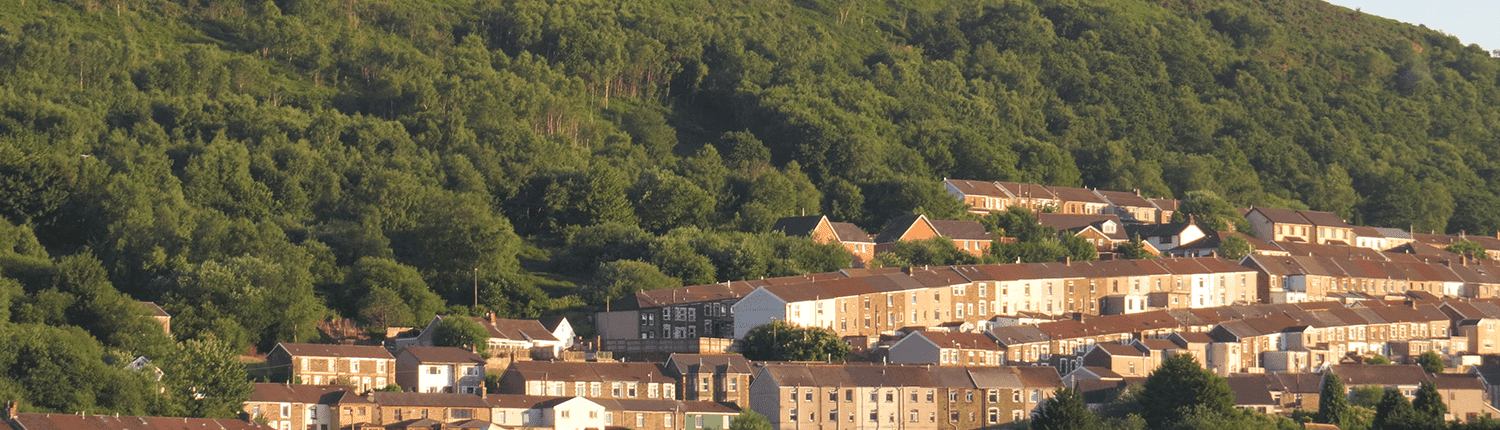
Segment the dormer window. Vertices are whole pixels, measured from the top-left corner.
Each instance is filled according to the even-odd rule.
[[[1112,234],[1116,232],[1116,225],[1112,222],[1106,222],[1102,225],[1104,233],[1108,234]]]

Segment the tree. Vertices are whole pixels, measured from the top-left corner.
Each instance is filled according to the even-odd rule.
[[[1477,242],[1464,240],[1452,243],[1445,248],[1448,252],[1471,257],[1477,259],[1488,259],[1489,255],[1483,245]]]
[[[1372,428],[1384,430],[1413,430],[1425,428],[1425,417],[1419,415],[1409,400],[1397,389],[1386,389],[1376,409],[1376,415],[1372,423]]]
[[[1353,388],[1350,391],[1349,398],[1352,405],[1374,409],[1379,404],[1385,393],[1385,389],[1379,386],[1373,385],[1366,385]]]
[[[752,409],[747,407],[730,422],[729,430],[769,430],[773,429],[767,418],[763,415],[756,412]]]
[[[1142,409],[1142,415],[1153,428],[1165,428],[1173,424],[1188,411],[1201,405],[1208,412],[1226,413],[1233,408],[1234,398],[1226,379],[1200,367],[1192,356],[1181,354],[1167,359],[1146,378],[1138,398]]]
[[[592,303],[600,305],[634,294],[635,292],[680,287],[682,283],[678,279],[664,274],[655,266],[646,262],[631,260],[619,260],[600,264],[590,285],[589,299]]]
[[[1375,365],[1387,365],[1391,364],[1390,358],[1380,355],[1372,355],[1364,360],[1364,364]]]
[[[1349,406],[1344,385],[1337,374],[1330,371],[1324,374],[1323,383],[1319,398],[1317,414],[1315,420],[1320,423],[1334,424],[1344,428],[1344,422],[1349,412]]]
[[[1086,430],[1096,428],[1098,424],[1098,417],[1086,407],[1081,393],[1074,389],[1064,387],[1057,389],[1052,400],[1044,404],[1036,414],[1031,423],[1031,428],[1039,430]]]
[[[161,362],[165,380],[171,393],[184,407],[190,416],[220,418],[231,418],[237,415],[253,390],[249,383],[246,367],[238,358],[234,347],[217,339],[210,334],[198,339],[193,339],[182,342],[176,352]]]
[[[470,347],[474,351],[482,355],[486,353],[488,345],[489,330],[479,323],[468,317],[452,316],[442,317],[434,332],[433,341],[435,346]]]
[[[835,335],[832,331],[818,327],[801,327],[782,321],[773,321],[753,328],[745,335],[742,344],[742,352],[747,359],[758,361],[842,361],[851,348]]]
[[[1173,222],[1186,222],[1190,219],[1208,233],[1234,231],[1247,232],[1251,230],[1248,220],[1236,210],[1235,206],[1212,191],[1206,190],[1194,190],[1186,193],[1182,198],[1180,209],[1173,214]]]
[[[1437,427],[1443,422],[1448,409],[1436,387],[1434,381],[1427,380],[1422,382],[1412,402],[1412,405],[1417,414],[1425,418],[1431,427]]]
[[[1123,244],[1116,248],[1116,252],[1120,254],[1122,258],[1129,259],[1151,259],[1157,257],[1146,250],[1146,245],[1137,234],[1130,242]]]
[[[1421,365],[1424,370],[1430,373],[1440,373],[1447,367],[1444,359],[1441,355],[1434,351],[1427,351],[1417,357],[1417,364]]]
[[[1235,260],[1239,260],[1250,254],[1254,251],[1253,247],[1245,237],[1239,234],[1230,234],[1221,241],[1218,254],[1223,258]]]

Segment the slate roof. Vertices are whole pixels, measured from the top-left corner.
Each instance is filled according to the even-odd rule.
[[[805,237],[810,235],[817,227],[822,222],[826,219],[826,215],[810,215],[806,216],[786,217],[778,218],[770,229],[774,232],[780,232],[788,236],[798,236]]]
[[[874,240],[865,232],[854,224],[845,222],[831,222],[830,224],[840,242],[853,243],[874,243]]]
[[[329,405],[343,403],[353,404],[370,403],[363,398],[353,394],[351,386],[341,385],[296,385],[276,383],[253,383],[251,393],[247,401],[254,402],[298,403],[309,404],[322,404]]]
[[[259,423],[233,419],[117,416],[98,415],[19,413],[13,421],[26,430],[210,430],[264,430],[272,428]]]
[[[370,393],[371,401],[383,407],[393,406],[402,407],[454,407],[487,408],[491,405],[484,398],[473,394],[451,393],[424,393],[402,392],[386,392],[377,391]]]
[[[1249,210],[1245,215],[1258,212],[1274,223],[1308,225],[1312,224],[1297,211],[1294,210],[1257,207]]]
[[[1412,365],[1394,365],[1338,364],[1330,367],[1330,371],[1337,374],[1346,387],[1350,387],[1362,385],[1380,385],[1384,386],[1405,385],[1417,385],[1427,379],[1427,374],[1420,366]]]
[[[1058,196],[1056,195],[1046,187],[1041,185],[1023,183],[1005,182],[996,182],[1018,198],[1027,199],[1060,200]]]
[[[993,239],[980,222],[976,221],[940,220],[928,220],[936,232],[942,236],[946,236],[954,240],[970,240],[989,241]]]
[[[389,359],[395,358],[384,348],[379,346],[351,345],[319,344],[293,343],[283,342],[277,346],[284,349],[293,357],[328,357],[351,358]]]
[[[888,222],[884,229],[879,233],[875,239],[875,243],[892,243],[901,239],[912,227],[918,223],[927,221],[926,216],[917,214],[919,215],[905,215],[894,218]]]
[[[593,382],[635,382],[646,383],[663,379],[667,373],[657,363],[635,362],[564,362],[542,361],[518,361],[511,364],[506,373],[518,373],[529,380],[574,381]]]
[[[559,341],[553,333],[536,320],[510,319],[503,319],[497,318],[492,320],[484,317],[473,317],[472,319],[488,329],[491,338],[504,339],[520,341]]]
[[[699,354],[673,353],[662,367],[672,372],[676,375],[683,375],[691,373],[706,373],[710,371],[717,374],[754,374],[754,369],[749,361],[739,354]]]
[[[485,360],[479,355],[471,351],[462,348],[454,347],[420,346],[409,346],[402,349],[398,354],[405,353],[412,355],[419,363],[451,363],[484,364]]]
[[[922,336],[942,348],[971,349],[995,351],[1001,350],[995,340],[983,334],[975,333],[929,332],[913,332],[910,336]]]
[[[1123,241],[1129,240],[1122,223],[1115,214],[1075,214],[1037,213],[1037,219],[1041,225],[1052,227],[1059,230],[1077,232],[1089,227],[1093,227],[1113,240]],[[1103,227],[1104,223],[1112,220],[1117,228],[1113,233],[1105,233]]]
[[[155,317],[172,317],[167,312],[154,302],[147,301],[143,301],[139,303],[141,303],[153,312]]]
[[[1105,199],[1096,194],[1091,190],[1083,188],[1063,187],[1050,186],[1046,188],[1059,198],[1059,200],[1066,202],[1080,202],[1085,203],[1108,204]]]
[[[1134,192],[1122,191],[1101,190],[1095,189],[1094,191],[1112,205],[1124,207],[1147,207],[1156,208],[1156,204]]]
[[[495,394],[491,393],[486,395],[484,399],[489,406],[493,408],[516,409],[532,409],[544,404],[554,404],[574,398],[573,396],[539,396],[515,394]]]
[[[988,181],[957,179],[944,179],[945,182],[965,195],[987,196],[992,197],[1009,198],[1010,194],[996,182]]]

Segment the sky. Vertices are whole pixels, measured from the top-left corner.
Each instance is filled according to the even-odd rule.
[[[1362,12],[1413,24],[1425,24],[1428,28],[1439,30],[1456,37],[1465,45],[1478,44],[1487,50],[1500,49],[1500,19],[1500,1],[1493,0],[1324,0],[1330,3],[1353,9],[1360,8]]]

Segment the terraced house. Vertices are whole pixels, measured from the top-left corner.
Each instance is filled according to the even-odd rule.
[[[267,355],[267,361],[271,368],[280,370],[285,380],[309,385],[336,384],[347,384],[356,388],[360,393],[382,388],[395,383],[395,359],[385,348],[376,346],[312,344],[282,342],[276,345]]]
[[[1043,367],[954,367],[866,364],[765,363],[751,387],[751,408],[767,416],[776,429],[888,428],[895,429],[977,429],[1005,424],[1030,415],[1036,407],[1046,401],[1061,381],[1054,369]]]

